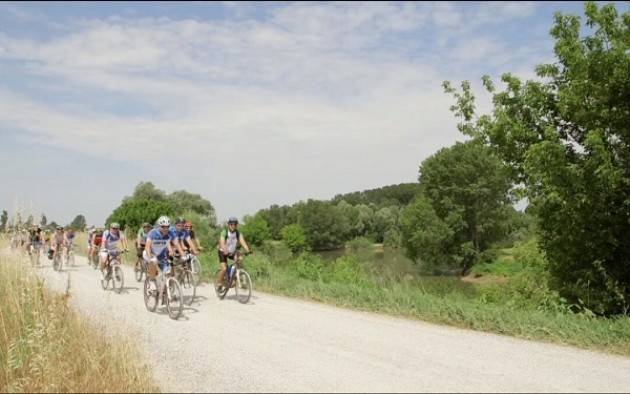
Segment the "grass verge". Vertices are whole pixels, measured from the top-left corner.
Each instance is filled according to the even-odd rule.
[[[149,370],[141,365],[131,343],[112,341],[70,309],[67,297],[49,292],[28,265],[25,259],[15,256],[0,256],[0,351],[0,364],[2,368],[0,375],[0,391],[7,392],[154,392],[159,389],[153,384]]]

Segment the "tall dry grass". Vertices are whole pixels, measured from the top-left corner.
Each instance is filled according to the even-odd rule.
[[[133,345],[123,339],[108,339],[93,326],[84,320],[69,308],[66,296],[52,293],[46,290],[25,259],[16,255],[0,255],[0,367],[0,391],[5,392],[144,392],[157,391],[148,368],[141,364]],[[0,250],[6,250],[6,244],[0,246]]]

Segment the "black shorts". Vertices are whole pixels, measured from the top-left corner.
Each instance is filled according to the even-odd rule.
[[[137,249],[137,257],[140,259],[144,258],[143,257],[143,252],[145,249],[145,245],[143,244],[141,244],[141,247]]]
[[[225,254],[220,250],[218,250],[218,254],[220,263],[226,263],[227,265],[227,260],[231,258],[234,262],[236,258],[236,253],[229,254]]]

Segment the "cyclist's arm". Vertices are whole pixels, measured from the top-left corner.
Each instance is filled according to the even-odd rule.
[[[192,254],[197,255],[197,248],[196,248],[192,238],[191,238],[189,234],[188,237],[186,241]]]
[[[148,257],[150,260],[153,256],[152,253],[151,244],[152,246],[152,241],[149,237],[145,245],[145,250]]]
[[[250,248],[249,247],[245,241],[245,240],[242,233],[241,235],[240,233],[240,237],[239,242],[245,249],[248,253],[250,252]]]
[[[181,242],[177,239],[175,239],[175,244],[179,252],[180,256],[184,256],[185,253]]]
[[[126,236],[121,231],[121,241],[124,250],[128,250],[128,244]]]

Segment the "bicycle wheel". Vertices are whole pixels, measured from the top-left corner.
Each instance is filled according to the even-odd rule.
[[[190,263],[191,265],[191,271],[195,286],[198,286],[199,284],[202,271],[202,267],[200,262],[198,258],[195,256],[191,259]]]
[[[143,262],[139,260],[138,261],[135,267],[134,268],[135,280],[136,278],[137,282],[141,282],[142,280],[143,275],[144,271],[144,262]]]
[[[250,300],[252,288],[250,276],[246,271],[241,269],[239,270],[237,275],[236,282],[235,290],[237,298],[240,303],[245,304]]]
[[[61,272],[62,258],[58,253],[56,253],[53,260],[53,269],[56,271]]]
[[[112,269],[112,286],[115,292],[120,293],[121,293],[122,290],[124,285],[124,276],[123,272],[121,268],[118,264],[115,264]]]
[[[75,257],[74,252],[70,252],[69,257],[69,263],[73,266],[75,266]]]
[[[150,279],[147,277],[144,283],[144,298],[145,306],[149,312],[153,312],[156,310],[158,302],[158,298],[157,283],[155,279]],[[151,282],[153,282],[153,286],[151,286]]]
[[[178,319],[182,313],[183,309],[183,304],[182,291],[179,283],[175,278],[169,277],[166,284],[166,304],[168,312],[170,318],[174,320]]]
[[[217,270],[213,278],[214,285],[215,291],[216,294],[219,299],[224,299],[230,287],[226,285],[225,277],[222,285],[223,288],[220,291],[217,285],[216,284],[216,278],[221,270]],[[227,276],[227,271],[225,275]]]
[[[104,277],[100,279],[101,287],[102,285],[103,290],[106,290],[108,286],[111,275],[111,269],[112,268],[108,267],[107,272]]]
[[[193,274],[188,270],[184,270],[179,281],[180,281],[180,286],[182,290],[183,299],[186,305],[191,305],[194,300],[196,293],[196,285],[193,278]]]

